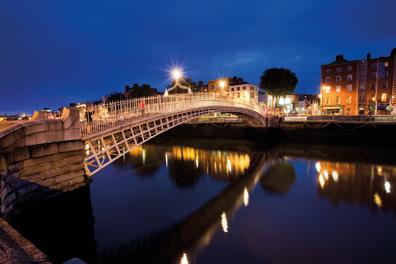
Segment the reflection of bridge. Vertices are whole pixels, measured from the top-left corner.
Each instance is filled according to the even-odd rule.
[[[229,220],[231,216],[243,206],[248,206],[249,202],[249,194],[257,184],[265,171],[268,159],[270,159],[268,155],[253,155],[253,163],[245,175],[240,177],[233,182],[221,192],[190,215],[174,225],[134,241],[122,245],[116,248],[102,252],[99,257],[98,263],[173,263],[177,259],[183,257],[189,258],[200,250],[208,245],[220,227],[225,233],[229,232]]]
[[[264,113],[257,103],[258,102],[242,100],[216,94],[202,93],[203,94],[183,95],[178,95],[165,97],[160,96],[127,100],[105,104],[95,105],[84,110],[81,116],[88,116],[89,121],[84,118],[81,127],[82,137],[85,142],[85,150],[86,154],[85,163],[85,170],[88,175],[94,174],[128,152],[133,148],[174,127],[203,115],[215,112],[231,113],[244,119],[250,126],[263,127],[266,123],[266,119]]]

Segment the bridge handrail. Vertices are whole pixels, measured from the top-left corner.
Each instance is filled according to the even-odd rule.
[[[163,113],[163,114],[205,107],[215,106],[238,107],[249,109],[259,113],[263,113],[257,102],[252,100],[245,100],[229,96],[212,93],[194,93],[196,94],[173,95],[165,97],[161,95],[156,96],[122,100],[118,101],[87,106],[86,110],[90,116],[88,121],[85,113],[81,122],[82,134],[83,137],[96,133],[112,129],[122,121],[129,121],[142,119],[153,114]]]

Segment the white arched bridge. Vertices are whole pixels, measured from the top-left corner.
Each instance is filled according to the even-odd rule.
[[[89,106],[85,108],[80,109],[81,131],[82,138],[85,143],[85,158],[84,162],[86,174],[90,176],[96,173],[137,146],[174,127],[194,119],[200,116],[215,112],[230,113],[238,116],[244,119],[250,125],[256,127],[264,127],[267,120],[263,110],[256,101],[230,97],[231,96],[209,93],[197,93],[195,94],[189,94],[166,96],[157,96],[120,101]]]

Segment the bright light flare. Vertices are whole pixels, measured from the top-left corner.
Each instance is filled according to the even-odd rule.
[[[183,76],[183,70],[180,68],[175,68],[171,70],[171,74],[172,78],[176,80],[176,81],[182,78]]]
[[[183,255],[180,260],[180,264],[189,264],[189,261],[186,253],[183,253]]]
[[[320,162],[316,162],[315,167],[318,173],[319,172],[321,171],[321,166]]]
[[[219,81],[219,86],[222,90],[223,89],[227,86],[227,84],[226,80],[223,79]]]
[[[387,194],[391,193],[391,185],[389,181],[385,181],[384,186],[384,188]]]
[[[228,224],[227,217],[225,212],[223,212],[221,216],[221,225],[224,233],[228,233]]]
[[[247,189],[245,186],[244,190],[244,194],[243,198],[245,207],[247,207],[249,203],[249,194]]]

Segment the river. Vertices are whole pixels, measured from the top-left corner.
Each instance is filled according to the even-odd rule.
[[[12,219],[13,225],[57,264],[76,257],[88,263],[359,263],[396,263],[396,164],[390,151],[335,146],[265,145],[246,140],[195,139],[159,140],[134,149],[128,155],[109,166],[93,177],[89,186],[73,192],[51,198],[26,208]]]

